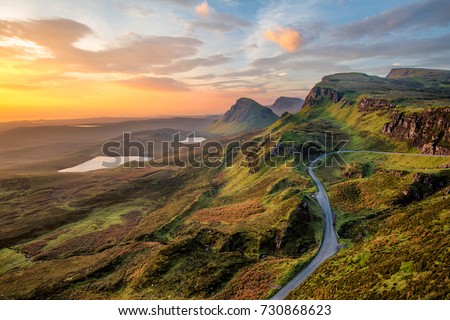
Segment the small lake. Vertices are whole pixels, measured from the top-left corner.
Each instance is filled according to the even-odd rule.
[[[102,126],[98,125],[90,125],[85,124],[81,125],[72,125],[72,127],[83,128],[97,128]]]
[[[180,141],[179,142],[183,144],[193,144],[200,143],[206,140],[205,138],[201,137],[188,137],[187,139]]]
[[[125,157],[113,157],[99,156],[76,166],[69,168],[60,170],[57,172],[64,173],[81,173],[86,172],[103,169],[111,169],[116,168],[126,163],[134,161],[148,161],[153,158],[133,156]]]

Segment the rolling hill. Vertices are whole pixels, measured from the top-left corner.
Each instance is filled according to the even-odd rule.
[[[49,121],[40,126],[18,127],[11,129],[0,131],[0,168],[13,167],[25,169],[26,164],[27,169],[32,168],[37,171],[44,167],[48,169],[50,161],[55,162],[51,165],[55,170],[74,165],[78,162],[87,161],[90,157],[100,155],[100,145],[109,140],[122,141],[123,132],[132,132],[138,141],[142,135],[137,133],[148,132],[147,141],[161,142],[161,136],[167,141],[178,131],[185,133],[203,130],[221,116],[206,116],[204,117],[179,117],[171,118],[131,120],[119,122],[93,122],[84,122],[80,125],[74,120],[73,124],[67,125],[49,125],[55,122]],[[65,122],[73,123],[67,120]]]
[[[266,128],[240,135],[238,140],[258,142],[253,157],[235,150],[233,144],[220,152],[222,158],[233,155],[230,161],[214,167],[120,168],[87,174],[62,175],[51,172],[37,174],[0,169],[0,227],[3,231],[0,252],[0,289],[3,299],[263,299],[270,297],[308,264],[320,246],[323,229],[322,214],[314,195],[317,190],[307,171],[310,158],[323,153],[312,141],[329,151],[341,140],[348,140],[347,149],[401,152],[408,152],[414,155],[363,153],[349,154],[317,169],[317,175],[326,187],[332,209],[336,214],[336,229],[342,249],[324,264],[288,297],[306,299],[399,299],[448,299],[450,200],[449,158],[429,156],[444,151],[449,118],[446,80],[421,71],[413,77],[394,79],[352,73],[327,76],[311,90],[301,111],[278,119],[273,117]],[[245,120],[265,109],[251,99],[240,99],[227,114],[213,125],[227,132],[250,127]],[[191,157],[203,158],[208,155],[197,149]],[[332,132],[334,141],[326,138],[325,132]],[[231,137],[220,137],[225,146]],[[437,148],[422,148],[429,142]],[[270,132],[274,141],[266,138]]]

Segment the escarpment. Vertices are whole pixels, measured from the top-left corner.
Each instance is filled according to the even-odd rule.
[[[440,108],[428,109],[422,112],[407,113],[395,111],[392,112],[391,121],[387,123],[382,127],[381,132],[391,137],[400,141],[407,141],[413,146],[419,149],[422,154],[450,155],[450,107]]]

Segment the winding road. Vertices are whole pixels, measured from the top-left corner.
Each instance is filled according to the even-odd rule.
[[[306,268],[305,268],[293,279],[272,297],[271,300],[281,300],[285,299],[287,295],[299,285],[311,274],[326,260],[338,252],[338,241],[333,226],[333,217],[330,205],[326,191],[323,185],[314,173],[314,167],[317,162],[318,161],[330,155],[331,154],[325,154],[312,161],[308,168],[308,172],[317,186],[318,192],[316,198],[325,216],[325,225],[323,239],[319,250],[313,259]]]
[[[443,155],[431,155],[380,151],[362,150],[342,150],[335,152],[327,153],[319,157],[310,163],[308,169],[308,173],[314,181],[318,189],[318,193],[316,194],[316,198],[325,216],[325,222],[323,238],[321,245],[317,253],[307,267],[305,268],[293,279],[275,294],[270,300],[282,300],[286,298],[290,292],[296,288],[310,275],[326,260],[336,254],[339,249],[337,238],[333,225],[333,216],[329,200],[325,189],[323,185],[314,173],[315,164],[319,161],[331,155],[342,153],[369,153],[397,155],[422,156],[445,157],[450,157]]]

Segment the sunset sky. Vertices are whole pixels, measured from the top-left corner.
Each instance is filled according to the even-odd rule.
[[[287,0],[265,1],[213,0],[208,1],[170,0],[12,0],[0,0],[0,121],[28,119],[52,119],[94,117],[145,117],[169,115],[191,115],[224,113],[239,97],[248,96],[263,104],[270,104],[279,96],[305,97],[312,86],[327,74],[339,72],[362,72],[385,76],[392,67],[420,67],[450,69],[450,0],[411,1],[399,0],[384,1],[360,0]]]

